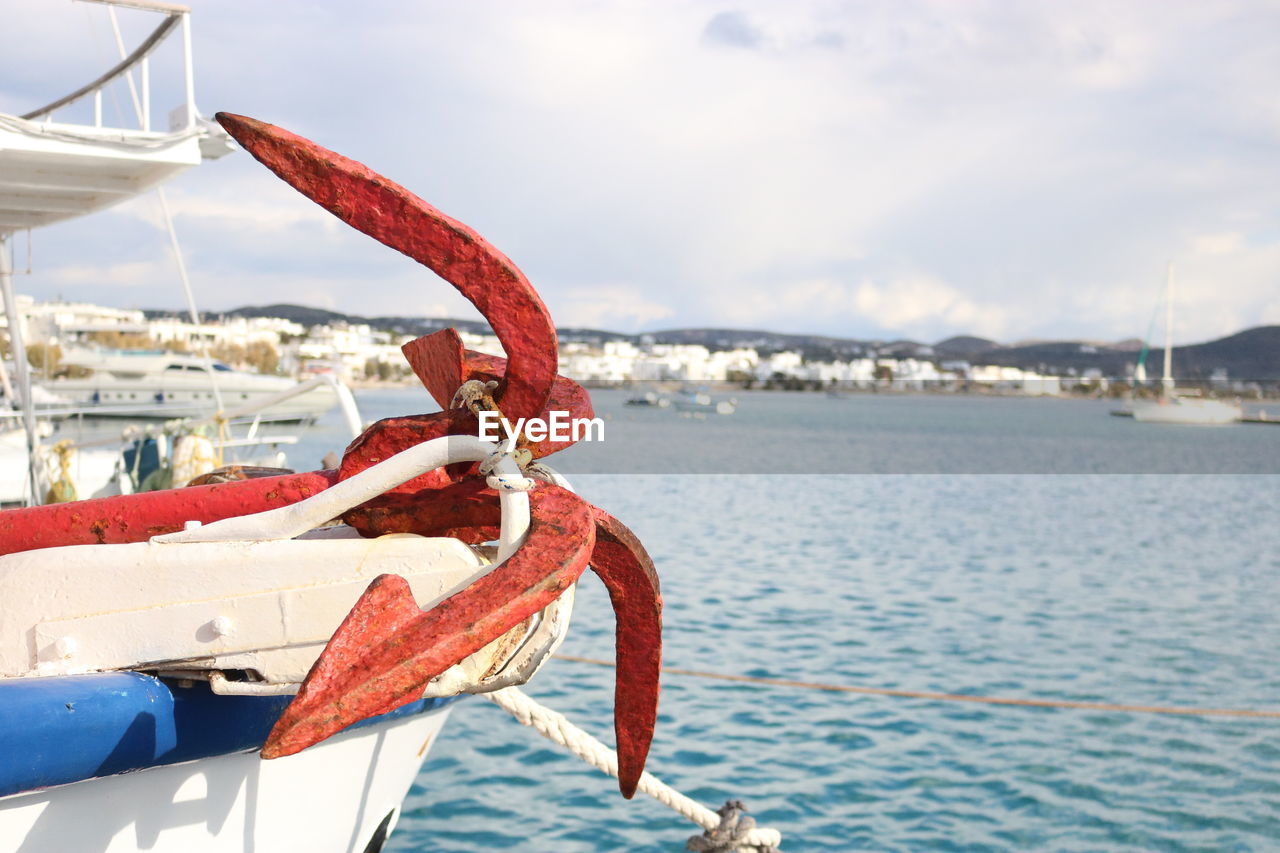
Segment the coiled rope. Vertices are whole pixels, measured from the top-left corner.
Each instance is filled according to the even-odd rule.
[[[994,705],[1135,713],[1149,713],[1190,716],[1221,716],[1274,719],[1280,718],[1280,711],[1268,710],[1139,705],[1088,701],[1019,698],[946,693],[878,687],[843,685],[701,671],[663,666],[660,671],[668,674],[779,687],[800,688],[836,692]],[[615,668],[615,661],[561,654],[557,654],[556,659]]]
[[[714,853],[738,851],[742,853],[773,853],[781,843],[781,833],[776,829],[755,827],[749,818],[741,818],[741,803],[731,802],[717,813],[684,795],[646,771],[642,775],[637,788],[703,828],[705,833],[690,840],[690,849]],[[572,723],[561,714],[540,704],[515,687],[508,687],[482,695],[543,736],[568,749],[584,761],[612,776],[618,776],[617,753]]]

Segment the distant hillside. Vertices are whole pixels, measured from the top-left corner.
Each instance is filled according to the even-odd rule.
[[[430,318],[394,316],[365,318],[353,316],[348,319],[349,324],[365,323],[376,329],[394,332],[398,334],[427,335],[445,328],[454,328],[462,332],[477,334],[490,334],[491,330],[488,324],[482,321],[466,320],[450,318]]]
[[[972,362],[1018,367],[1049,374],[1059,375],[1097,370],[1107,376],[1121,377],[1127,375],[1130,366],[1136,363],[1138,353],[1112,349],[1078,341],[1054,341],[1025,343],[1009,346],[998,345],[969,357]]]
[[[253,317],[275,317],[298,323],[305,326],[309,326],[348,321],[348,315],[323,309],[290,304],[275,304],[270,306],[240,308],[226,313],[230,316]]]
[[[244,307],[225,312],[201,312],[201,320],[211,320],[223,317],[270,317],[288,320],[308,327],[316,325],[343,322],[368,322],[361,318],[355,318],[350,315],[318,308],[289,304],[276,304],[259,307]],[[148,309],[143,312],[148,319],[167,317],[188,318],[187,311]]]
[[[1216,341],[1173,348],[1173,372],[1176,377],[1190,379],[1210,379],[1216,371],[1225,370],[1231,380],[1280,381],[1280,325],[1252,328]],[[1140,341],[1125,340],[1111,345],[1077,341],[1038,342],[1011,346],[996,346],[969,357],[975,361],[1039,370],[1047,373],[1064,374],[1095,369],[1108,376],[1123,377],[1137,361],[1141,345]],[[1159,376],[1162,370],[1162,349],[1152,348],[1147,357],[1147,372],[1149,377]]]
[[[993,340],[973,336],[964,335],[948,338],[934,345],[935,352],[940,356],[969,359],[977,355],[999,347],[1000,345]]]
[[[1174,375],[1208,379],[1215,369],[1225,368],[1231,378],[1270,381],[1280,379],[1280,326],[1263,326],[1246,330],[1218,340],[1184,347],[1176,347],[1173,352]],[[1149,363],[1148,373],[1153,372]]]
[[[281,318],[307,326],[337,323],[345,323],[349,325],[366,324],[376,329],[400,334],[423,335],[451,327],[460,331],[477,334],[491,334],[492,330],[486,322],[453,318],[432,318],[401,316],[386,316],[368,317],[290,304],[275,304],[266,306],[245,306],[226,312],[224,316]],[[612,340],[633,340],[634,336],[610,331],[570,327],[557,330],[562,340],[595,343]],[[148,312],[148,314],[170,314],[174,312]]]
[[[1131,339],[1110,343],[1083,341],[1026,341],[1008,346],[978,336],[955,336],[931,345],[908,340],[883,341],[724,328],[678,328],[633,335],[605,330],[569,327],[557,329],[561,340],[596,344],[617,340],[674,344],[698,344],[715,351],[749,346],[765,354],[794,349],[811,361],[845,360],[863,357],[908,357],[1004,365],[1061,375],[1096,370],[1109,377],[1125,377],[1136,362],[1142,341]],[[1230,379],[1280,382],[1280,326],[1255,327],[1215,341],[1174,348],[1174,375],[1191,379],[1208,379],[1217,371],[1226,370]],[[482,334],[492,331],[482,321],[398,316],[367,317],[290,304],[236,308],[225,316],[281,317],[307,326],[332,323],[364,324],[400,334],[425,335],[446,327]],[[1161,353],[1155,349],[1148,357],[1148,375],[1157,376],[1161,369]],[[147,311],[148,316],[171,316],[179,312]]]
[[[814,335],[776,333],[760,330],[748,330],[713,328],[688,328],[664,330],[646,333],[642,336],[657,343],[702,345],[714,350],[725,350],[739,348],[753,348],[762,352],[777,352],[787,350],[799,350],[807,358],[817,360],[846,359],[866,356],[869,345],[866,341]]]

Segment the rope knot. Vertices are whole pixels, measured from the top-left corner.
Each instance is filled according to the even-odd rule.
[[[537,482],[536,480],[522,476],[507,477],[497,474],[486,477],[486,484],[496,491],[519,492],[526,492],[534,488]]]
[[[511,459],[522,472],[532,463],[532,454],[526,447],[510,450],[500,447],[481,462],[478,467],[479,474],[486,476],[486,484],[495,491],[520,492],[532,490],[538,481],[526,476],[504,475],[494,473],[497,466],[503,459]]]
[[[753,843],[750,837],[756,827],[755,821],[746,815],[747,809],[740,800],[728,800],[716,813],[721,820],[716,827],[705,830],[702,835],[690,837],[686,843],[686,850],[702,853],[733,853],[740,850],[751,850],[760,853],[778,853],[777,847],[771,845],[763,846]]]

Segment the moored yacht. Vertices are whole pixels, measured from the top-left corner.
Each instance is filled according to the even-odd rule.
[[[217,411],[252,406],[297,385],[291,378],[250,373],[233,369],[224,363],[194,355],[153,350],[106,350],[78,349],[63,355],[62,364],[91,372],[88,376],[50,380],[47,389],[95,415],[169,419],[211,415]],[[260,420],[311,421],[337,404],[337,394],[331,384],[319,384],[309,390],[270,405],[257,415]]]

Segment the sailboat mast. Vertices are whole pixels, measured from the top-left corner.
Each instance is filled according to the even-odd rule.
[[[40,504],[39,447],[39,436],[36,428],[30,371],[21,325],[22,321],[13,289],[9,254],[12,232],[0,231],[0,298],[6,315],[10,354],[13,360],[19,387],[19,399],[15,401],[21,404],[22,420],[27,442],[28,473],[30,493],[27,499],[31,507]]]
[[[1172,313],[1174,280],[1174,264],[1170,261],[1167,272],[1165,303],[1165,337],[1164,360],[1162,383],[1164,396],[1173,397],[1174,383],[1172,375]]]

